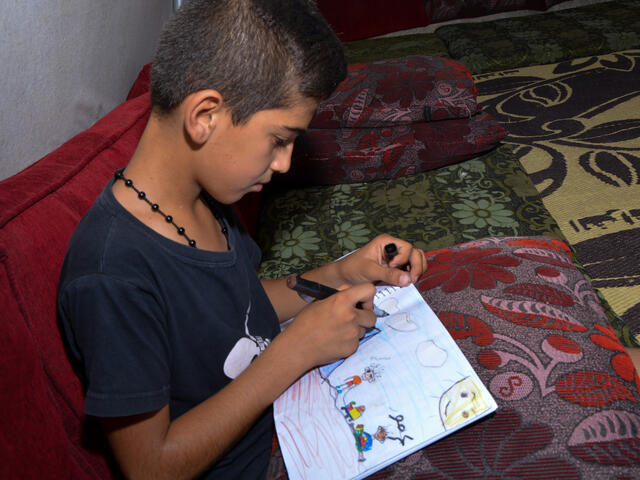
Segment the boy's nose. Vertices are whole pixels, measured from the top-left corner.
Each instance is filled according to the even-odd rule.
[[[289,169],[291,164],[291,160],[293,145],[291,145],[286,148],[281,150],[277,155],[272,164],[272,169],[277,172],[282,173],[286,173]]]

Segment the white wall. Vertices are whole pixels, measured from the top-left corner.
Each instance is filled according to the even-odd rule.
[[[0,12],[0,180],[16,173],[56,148],[74,135],[86,129],[124,100],[141,67],[151,59],[162,26],[173,10],[174,0],[1,0]]]

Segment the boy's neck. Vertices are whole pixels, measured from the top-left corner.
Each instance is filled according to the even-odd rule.
[[[196,240],[198,248],[216,251],[222,251],[228,248],[226,238],[221,231],[220,226],[201,197],[201,188],[192,172],[194,152],[181,133],[181,129],[165,118],[159,119],[152,114],[140,140],[136,150],[124,172],[125,177],[132,180],[137,189],[145,192],[146,198],[152,203],[156,203],[165,215],[171,215],[178,225],[184,227],[188,236]],[[148,203],[141,201],[132,189],[125,186],[124,182],[118,181],[113,185],[113,194],[122,206],[143,223],[162,235],[175,241],[187,242],[176,235],[176,227],[169,223],[157,212],[152,211]]]
[[[166,205],[166,210],[170,207],[180,209],[186,208],[198,201],[201,193],[201,188],[191,173],[193,150],[187,143],[179,124],[172,117],[162,117],[152,114],[142,135],[135,152],[125,170],[127,177],[131,178],[157,203]]]

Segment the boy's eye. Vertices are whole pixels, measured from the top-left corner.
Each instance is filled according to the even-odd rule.
[[[279,137],[274,137],[274,142],[277,147],[284,147],[288,144],[288,140],[287,139],[283,139]]]

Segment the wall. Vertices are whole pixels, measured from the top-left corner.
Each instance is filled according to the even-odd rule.
[[[174,0],[111,0],[107,2],[92,0],[3,0],[0,12],[0,67],[2,74],[0,85],[0,179],[6,178],[28,166],[95,122],[124,100],[141,67],[151,60],[157,39],[163,24],[173,10]]]

